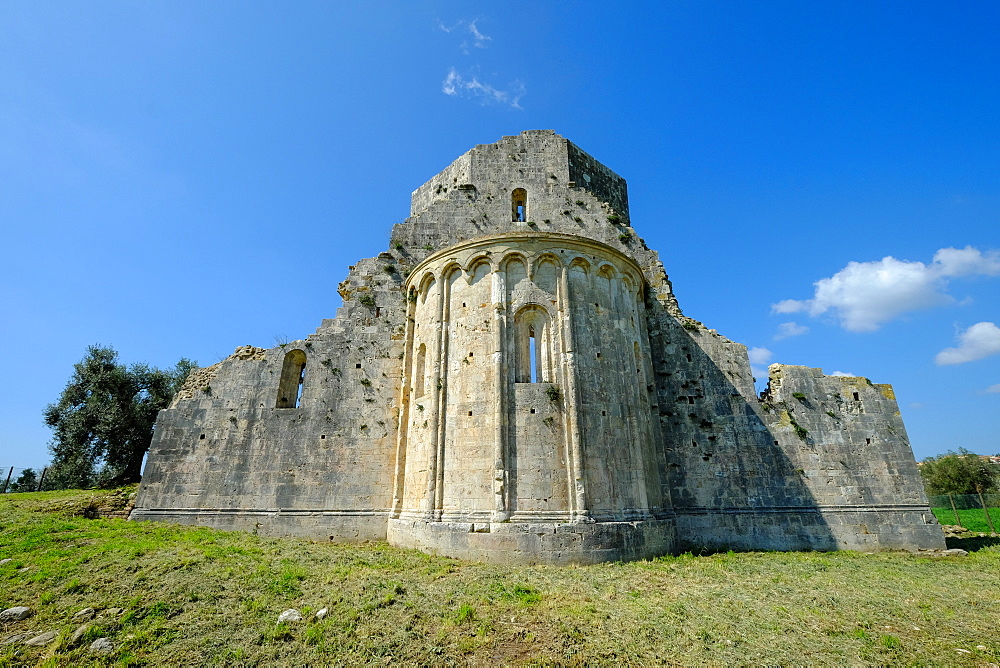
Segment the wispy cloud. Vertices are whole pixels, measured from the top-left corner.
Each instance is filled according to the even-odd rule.
[[[959,364],[977,360],[1000,353],[1000,327],[991,322],[981,322],[973,325],[958,335],[959,345],[955,347],[946,348],[936,355],[935,362],[939,365],[948,365]]]
[[[522,109],[520,102],[527,90],[519,78],[515,78],[502,87],[493,82],[482,79],[480,73],[480,64],[473,59],[468,67],[450,67],[441,85],[441,91],[446,95],[476,100],[482,105],[495,104],[504,105],[516,109]],[[487,49],[493,41],[493,37],[482,30],[480,23],[489,19],[477,18],[473,20],[460,19],[449,25],[438,19],[437,26],[439,30],[460,39],[459,48],[466,57],[472,55],[470,49]]]
[[[468,29],[474,39],[474,45],[478,48],[486,48],[486,42],[493,40],[492,38],[482,33],[476,26],[476,21],[473,21],[468,24]]]
[[[847,372],[836,370],[827,375],[838,377],[856,377],[856,374],[849,372]]]
[[[1000,251],[984,252],[967,245],[964,249],[944,248],[937,251],[930,264],[887,257],[874,262],[852,262],[831,277],[816,281],[814,295],[811,299],[799,300],[787,299],[772,305],[773,312],[782,314],[804,312],[814,317],[832,310],[845,330],[860,332],[876,331],[885,323],[907,312],[955,303],[955,299],[945,292],[951,278],[976,275],[1000,276]]]
[[[986,387],[984,391],[986,393],[996,393],[1000,394],[1000,383]]]
[[[522,109],[519,103],[526,90],[520,81],[511,82],[506,90],[499,89],[488,83],[480,81],[477,76],[464,77],[452,66],[441,85],[442,92],[449,96],[464,97],[479,100],[481,104],[497,104],[508,105],[517,109]]]
[[[487,48],[488,42],[492,41],[492,37],[482,32],[477,25],[478,19],[467,21],[461,18],[452,25],[447,25],[439,19],[438,22],[438,28],[447,34],[466,35],[472,36],[472,47],[483,49]],[[464,38],[459,46],[463,53],[468,54],[469,41]]]
[[[795,322],[786,322],[778,325],[778,332],[773,336],[774,340],[780,340],[806,334],[810,329],[806,326],[800,325]]]

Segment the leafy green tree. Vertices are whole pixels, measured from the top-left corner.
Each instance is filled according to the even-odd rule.
[[[46,423],[55,432],[49,448],[54,458],[45,479],[45,489],[82,488],[97,484],[112,485],[136,482],[140,479],[142,460],[151,442],[155,420],[159,410],[166,408],[196,364],[182,358],[172,370],[161,370],[142,364],[126,365],[119,363],[117,353],[112,347],[88,346],[86,357],[74,366],[74,373],[57,402],[48,406],[44,413]]]
[[[994,489],[1000,481],[1000,468],[963,448],[956,452],[950,451],[946,454],[924,459],[921,464],[920,469],[928,493],[934,495],[956,494],[960,495],[984,493]]]
[[[37,474],[32,468],[25,468],[16,479],[12,481],[7,492],[26,492],[35,491],[38,483]]]

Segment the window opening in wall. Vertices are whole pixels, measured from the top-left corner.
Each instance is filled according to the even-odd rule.
[[[536,409],[533,408],[529,410],[531,414],[535,414],[536,413]]]
[[[204,440],[206,437],[206,435],[204,434],[200,434],[199,439],[200,440]]]
[[[414,374],[414,392],[416,397],[422,397],[425,393],[425,382],[424,378],[425,372],[426,344],[421,343],[418,349],[416,361],[416,366]]]
[[[469,410],[471,411],[468,411],[468,416],[472,416],[473,415],[473,411]]]
[[[303,389],[304,377],[306,365],[302,364],[296,390],[295,407],[297,407],[300,405],[302,394]]]
[[[859,394],[858,392],[854,392],[853,394],[853,398],[855,401],[859,401]]]
[[[866,438],[866,444],[869,445],[871,444],[871,438]]]
[[[527,192],[522,188],[513,189],[511,202],[512,208],[512,221],[517,222],[527,222],[526,212],[527,206]]]
[[[515,383],[549,383],[552,372],[552,346],[548,314],[543,308],[532,305],[519,312],[515,318],[513,343],[514,347]]]
[[[356,364],[356,369],[361,369],[362,367],[363,366],[359,363]]]
[[[530,382],[534,383],[538,382],[537,356],[536,339],[534,328],[529,328],[529,343],[530,377]]]
[[[276,408],[298,408],[301,399],[306,365],[306,354],[301,350],[296,349],[288,352],[285,356],[280,377],[276,404]]]

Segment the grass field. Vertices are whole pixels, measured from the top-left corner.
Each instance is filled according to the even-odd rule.
[[[653,561],[580,567],[502,567],[463,562],[377,544],[349,546],[150,523],[86,519],[74,514],[90,500],[94,492],[51,492],[0,496],[0,557],[14,560],[0,566],[0,608],[28,604],[36,615],[0,629],[0,641],[18,633],[58,631],[58,639],[44,648],[0,643],[0,665],[272,665],[381,664],[471,665],[822,664],[914,664],[982,665],[1000,662],[1000,539],[980,538],[951,544],[971,550],[968,557],[927,557],[895,553],[735,553],[661,558]],[[70,617],[84,607],[124,609],[119,615],[96,618],[75,645],[69,639],[80,624]],[[98,637],[110,638],[116,651],[105,658],[88,654],[88,644]],[[302,610],[306,621],[278,626],[276,617],[288,607]],[[311,615],[324,606],[331,612],[320,622]]]
[[[958,509],[960,525],[973,532],[990,532],[991,530],[982,507],[973,509]],[[955,525],[955,514],[951,507],[946,508],[931,508],[940,523],[944,525]],[[989,511],[994,527],[1000,531],[1000,508],[990,507]]]

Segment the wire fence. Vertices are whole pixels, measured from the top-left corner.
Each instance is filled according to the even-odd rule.
[[[41,491],[47,467],[37,468],[24,468],[11,466],[0,469],[0,494],[19,492]]]
[[[996,527],[1000,524],[1000,494],[976,494],[956,495],[929,495],[928,498],[931,508],[941,525],[958,525],[974,532],[984,532],[997,533]]]

